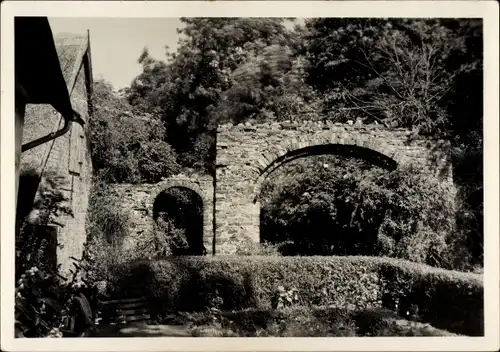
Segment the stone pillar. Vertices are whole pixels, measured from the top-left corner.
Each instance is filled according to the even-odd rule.
[[[206,251],[206,255],[211,255],[215,254],[214,251],[214,246],[213,239],[214,235],[213,230],[213,203],[212,199],[204,197],[203,200],[203,245]]]
[[[253,203],[253,181],[246,179],[227,178],[219,174],[216,189],[216,254],[234,254],[240,243],[245,241],[260,242],[260,203]]]
[[[216,244],[216,254],[234,254],[241,243],[250,241],[259,243],[260,239],[260,207],[258,203],[254,203],[254,193],[255,183],[260,173],[249,161],[258,159],[260,145],[256,145],[253,140],[255,136],[251,131],[243,132],[234,134],[226,133],[218,135],[217,147],[216,172],[215,212],[216,226],[215,234]]]

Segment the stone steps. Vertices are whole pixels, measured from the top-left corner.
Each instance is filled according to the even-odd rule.
[[[117,300],[103,301],[102,304],[102,315],[101,319],[104,323],[125,324],[132,322],[148,321],[151,317],[149,303],[145,297],[137,297],[135,298],[130,298]]]

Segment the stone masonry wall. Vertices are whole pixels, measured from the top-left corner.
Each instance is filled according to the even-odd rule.
[[[82,126],[72,122],[70,131],[60,137],[36,147],[23,153],[21,159],[21,169],[33,168],[44,177],[52,173],[60,177],[62,182],[58,187],[63,192],[73,213],[73,216],[61,216],[58,220],[63,226],[57,228],[57,241],[59,245],[57,249],[57,264],[61,264],[61,275],[68,276],[74,267],[72,257],[79,259],[82,255],[86,238],[85,224],[92,174],[92,166],[88,142]],[[26,106],[25,123],[23,134],[23,144],[46,135],[62,128],[64,121],[59,113],[49,105],[34,105],[30,104]],[[85,83],[85,75],[83,65],[77,75],[75,86],[71,94],[71,101],[74,108],[81,116],[84,121],[88,122],[89,116],[87,91]]]
[[[113,185],[113,189],[116,195],[120,200],[122,205],[121,210],[127,214],[130,222],[129,227],[130,231],[123,243],[123,250],[129,251],[139,247],[144,248],[145,244],[149,243],[151,248],[148,249],[153,249],[156,243],[161,240],[155,237],[154,227],[153,210],[154,203],[159,194],[168,189],[174,187],[186,188],[195,192],[202,198],[203,204],[203,241],[207,254],[212,254],[213,244],[213,178],[209,176],[190,175],[188,176],[180,174],[172,177],[167,178],[156,184],[117,184]]]
[[[239,242],[246,240],[259,242],[260,205],[256,199],[260,191],[260,186],[270,169],[287,162],[287,157],[291,151],[305,157],[312,147],[317,148],[328,145],[352,145],[352,149],[367,148],[379,153],[393,160],[399,165],[415,164],[424,172],[441,177],[444,182],[452,182],[451,165],[449,158],[449,143],[444,140],[431,140],[416,136],[411,132],[403,129],[388,130],[378,125],[351,125],[306,121],[299,123],[269,123],[252,125],[248,123],[235,126],[228,124],[219,127],[217,137],[215,213],[216,225],[215,233],[217,253],[226,254],[233,254]]]

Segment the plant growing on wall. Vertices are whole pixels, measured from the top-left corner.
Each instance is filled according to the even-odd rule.
[[[39,181],[39,185],[34,202],[30,203],[31,197],[25,195],[18,198],[27,204],[18,204],[19,208],[24,210],[20,215],[30,214],[19,220],[22,224],[19,232],[16,236],[16,260],[15,317],[16,337],[62,337],[62,331],[65,327],[65,323],[73,313],[75,300],[81,291],[74,289],[81,284],[80,277],[80,269],[76,261],[72,277],[61,277],[56,255],[57,245],[57,226],[63,226],[61,220],[63,216],[71,216],[72,212],[61,189],[64,184],[64,179],[51,170],[46,170],[41,181],[39,174],[33,169],[29,168],[21,171],[21,183]],[[20,194],[24,189],[20,187]]]

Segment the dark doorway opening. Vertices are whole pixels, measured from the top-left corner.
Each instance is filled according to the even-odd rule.
[[[203,200],[197,193],[187,188],[181,187],[172,187],[159,194],[155,201],[153,209],[153,216],[157,225],[157,229],[163,236],[164,245],[167,251],[166,255],[202,255],[206,252],[203,243]]]

